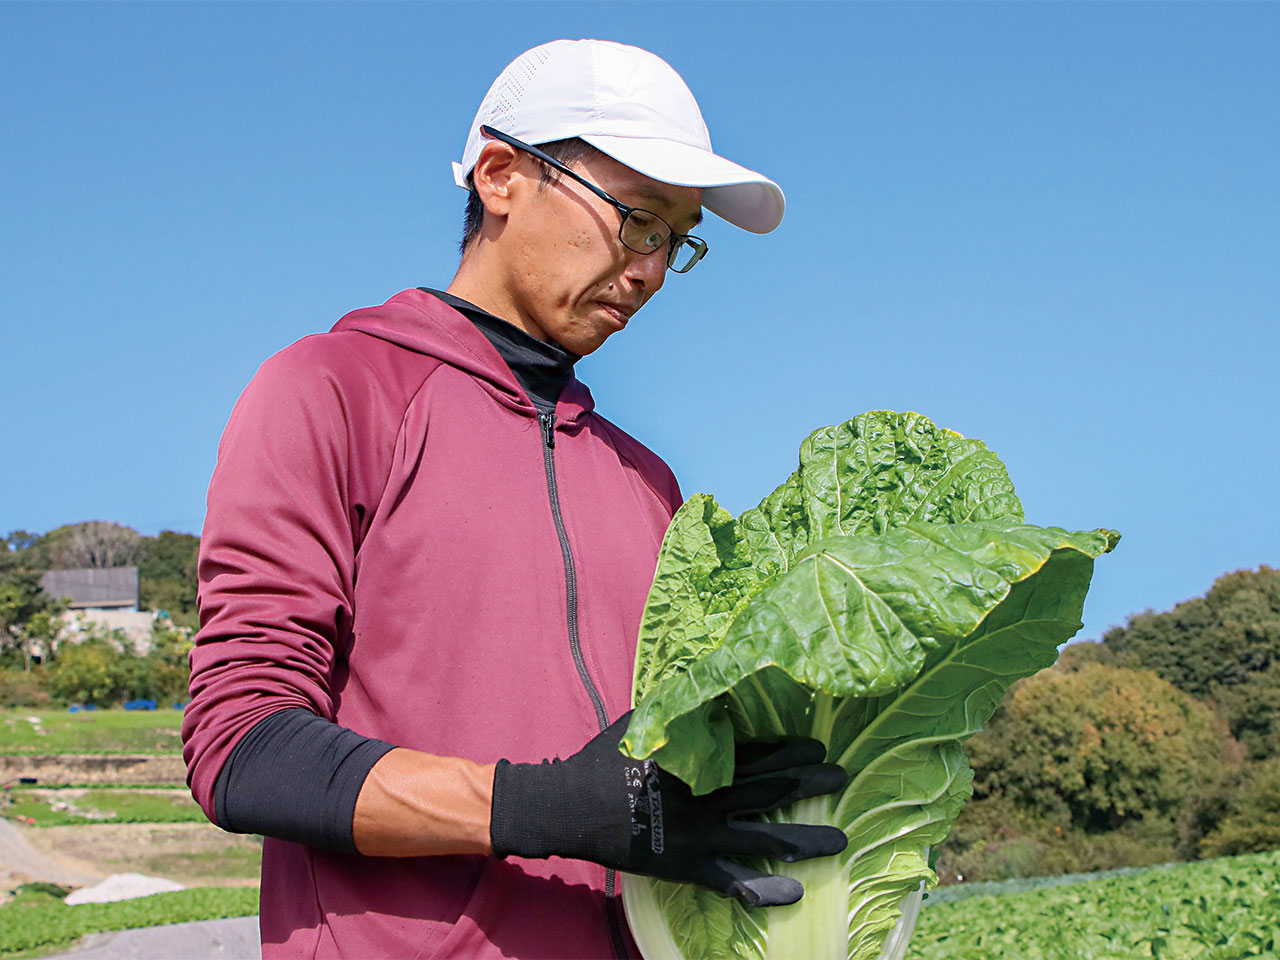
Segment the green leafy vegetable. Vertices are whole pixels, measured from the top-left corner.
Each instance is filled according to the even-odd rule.
[[[1162,958],[1166,960],[1243,960],[1247,958],[1275,958],[1280,947],[1280,851],[1150,868],[1101,879],[1036,889],[1020,889],[1046,880],[1019,880],[980,885],[991,892],[1010,891],[949,902],[930,902],[914,935],[909,956],[913,960],[1081,960],[1085,958]],[[969,883],[943,890],[965,895]]]
[[[633,932],[646,957],[867,958],[902,955],[921,890],[935,881],[928,849],[944,839],[972,787],[961,741],[979,730],[1014,681],[1053,663],[1059,645],[1076,633],[1095,558],[1113,548],[1119,536],[1111,531],[1074,532],[1026,525],[1005,468],[983,444],[937,428],[921,415],[875,412],[817,431],[802,443],[799,469],[757,507],[734,519],[708,496],[695,495],[677,512],[666,535],[641,627],[633,694],[637,706],[623,744],[635,758],[651,758],[704,794],[731,781],[734,740],[787,733],[816,736],[853,778],[842,794],[806,800],[775,816],[780,821],[837,824],[851,839],[843,855],[797,864],[770,863],[766,869],[801,879],[806,895],[796,906],[756,910],[695,887],[629,876],[623,892]]]

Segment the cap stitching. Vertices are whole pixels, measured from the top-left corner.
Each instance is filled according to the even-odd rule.
[[[593,122],[603,120],[603,110],[600,99],[600,64],[601,46],[594,45],[590,48],[591,66],[592,73],[591,84],[593,103]]]

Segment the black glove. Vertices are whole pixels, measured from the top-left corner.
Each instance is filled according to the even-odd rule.
[[[498,763],[494,778],[490,836],[494,854],[539,858],[558,856],[588,860],[623,871],[701,885],[756,907],[795,903],[804,893],[799,881],[750,869],[727,858],[769,858],[791,861],[838,853],[847,845],[845,834],[837,827],[756,822],[737,818],[774,810],[801,799],[837,791],[847,783],[847,774],[838,765],[823,763],[825,748],[816,739],[794,738],[738,744],[733,784],[702,796],[693,796],[688,786],[650,761],[637,761],[624,756],[618,747],[630,718],[629,711],[569,759],[531,764]]]

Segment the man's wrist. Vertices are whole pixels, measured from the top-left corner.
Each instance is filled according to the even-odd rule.
[[[442,757],[399,747],[384,755],[370,772],[356,802],[353,830],[357,851],[363,855],[396,857],[462,854],[490,854],[489,822],[492,799],[493,767],[457,757]]]

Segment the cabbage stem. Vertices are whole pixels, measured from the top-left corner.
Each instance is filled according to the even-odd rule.
[[[841,958],[847,955],[849,947],[849,880],[841,856],[830,856],[789,864],[774,863],[778,873],[795,878],[803,884],[805,892],[801,900],[793,905],[770,908],[766,960],[814,960],[818,958]],[[798,823],[830,824],[828,797],[816,797],[800,801],[788,810],[788,820]]]

